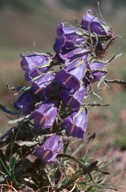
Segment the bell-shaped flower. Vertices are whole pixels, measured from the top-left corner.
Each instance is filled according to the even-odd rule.
[[[51,136],[45,139],[45,140],[41,146],[38,145],[34,148],[36,156],[44,163],[52,163],[56,161],[56,158],[60,150],[62,149],[63,145],[58,135],[55,135]]]
[[[88,87],[88,85],[97,81],[98,81],[107,74],[106,67],[106,63],[104,63],[99,61],[95,61],[91,63],[88,67],[89,67],[83,79],[83,81],[86,87],[87,85]]]
[[[75,60],[68,65],[68,66],[63,69],[56,75],[56,79],[55,79],[58,84],[62,87],[64,87],[69,90],[73,89],[73,92],[80,88],[80,85],[83,78],[85,74],[86,68],[86,64],[82,59],[78,59],[76,60]]]
[[[112,30],[109,25],[108,25],[103,21],[104,20],[97,17],[97,16],[93,14],[91,10],[88,10],[86,15],[84,15],[81,23],[81,28],[87,31],[89,31],[89,33],[93,33],[93,34],[98,36],[99,37],[104,37],[105,41],[106,40],[110,39],[113,35]]]
[[[56,32],[57,37],[56,38],[54,46],[54,51],[56,52],[57,56],[63,60],[69,59],[74,59],[76,58],[84,55],[90,51],[86,45],[88,40],[88,37],[83,35],[83,29],[73,26],[68,23],[64,22],[63,24],[63,22],[58,25]]]
[[[77,111],[79,112],[73,112],[65,119],[61,125],[61,128],[64,129],[65,129],[67,135],[75,137],[82,139],[84,138],[84,133],[86,132],[87,128],[87,109],[85,108],[82,110]]]
[[[14,104],[14,107],[18,110],[22,112],[26,115],[30,113],[34,110],[35,106],[35,97],[33,92],[31,91],[26,91],[28,92],[24,92],[18,99]]]
[[[77,59],[84,57],[87,57],[90,52],[89,48],[85,48],[79,47],[81,48],[76,48],[71,50],[67,50],[64,54],[64,51],[63,53],[59,53],[59,57],[64,61],[66,62],[64,63],[66,63],[68,59],[68,62],[72,60]]]
[[[81,86],[78,90],[73,93],[70,92],[70,91],[63,89],[61,89],[60,93],[59,91],[59,96],[62,101],[67,105],[71,107],[73,109],[74,109],[78,110],[80,107],[83,101],[84,97],[87,92],[87,90],[85,86]]]
[[[31,117],[34,121],[34,124],[35,128],[39,130],[40,129],[44,129],[52,127],[56,118],[58,111],[57,107],[57,103],[54,101],[55,102],[51,101],[48,101],[48,100],[44,102],[35,110],[34,111],[31,116]]]
[[[30,82],[32,86],[32,90],[33,90],[35,95],[40,95],[38,96],[42,99],[45,99],[50,94],[49,87],[52,82],[55,78],[56,74],[53,72],[48,72],[48,73],[38,76],[38,78],[34,79],[33,78]]]
[[[57,53],[59,53],[68,49],[72,49],[77,47],[81,47],[87,40],[86,36],[83,36],[83,30],[71,25],[72,24],[70,24],[66,22],[63,22],[59,24],[56,30],[56,35],[57,35],[54,46],[54,51]]]
[[[95,61],[91,63],[90,66],[91,71],[98,70],[99,70],[106,67],[106,63],[98,61]]]
[[[38,75],[39,75],[47,71],[49,67],[52,60],[50,55],[43,53],[42,54],[38,53],[33,53],[35,54],[30,54],[26,56],[21,56],[22,58],[20,65],[21,64],[22,71],[23,69],[26,73],[25,76],[26,80],[28,80],[37,76]]]
[[[106,67],[106,63],[104,63],[99,61],[95,61],[91,64],[90,65],[90,73],[93,77],[93,79],[92,83],[98,81],[104,76],[107,74]]]

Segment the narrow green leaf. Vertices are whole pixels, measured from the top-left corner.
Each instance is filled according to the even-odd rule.
[[[3,105],[1,103],[0,105],[0,110],[6,113],[13,115],[17,115],[17,112],[14,112],[9,109]]]

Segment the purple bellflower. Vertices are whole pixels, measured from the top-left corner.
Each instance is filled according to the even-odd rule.
[[[85,37],[83,34],[83,29],[78,28],[71,25],[67,23],[60,23],[62,24],[58,25],[56,32],[57,37],[56,38],[54,46],[54,50],[59,57],[64,61],[68,59],[69,60],[74,59],[78,57],[82,56],[90,52],[89,48],[86,45],[88,39],[86,35]]]
[[[104,63],[99,61],[95,61],[91,64],[90,65],[90,74],[92,75],[93,79],[92,83],[98,81],[104,76],[108,73],[107,72],[105,69],[106,67],[106,63]]]
[[[18,98],[18,100],[14,103],[14,107],[18,110],[22,112],[26,115],[30,113],[34,110],[35,106],[35,97],[33,92],[29,91],[25,92]]]
[[[56,156],[57,158],[58,153],[62,148],[63,145],[61,141],[60,142],[59,137],[58,135],[55,135],[48,137],[41,146],[35,146],[34,151],[35,149],[35,153],[40,160],[44,163],[54,163],[56,160]]]
[[[73,26],[68,23],[64,22],[63,24],[63,22],[59,24],[56,30],[56,36],[57,34],[56,40],[54,45],[54,49],[56,53],[58,53],[66,50],[67,49],[72,49],[77,47],[81,47],[87,39],[86,37],[83,37],[83,33],[81,32],[84,30],[74,27],[76,26]]]
[[[65,119],[61,125],[61,128],[64,129],[65,129],[67,135],[80,138],[81,139],[85,138],[84,137],[84,133],[86,132],[87,126],[87,110],[85,107],[82,111],[80,110],[77,112],[73,112]]]
[[[88,87],[88,85],[97,81],[98,81],[107,74],[106,67],[106,63],[105,63],[98,61],[94,61],[93,63],[89,64],[89,68],[86,73],[84,77],[83,81],[86,87],[87,85]]]
[[[32,119],[34,119],[34,124],[35,128],[39,130],[39,129],[43,129],[50,128],[52,125],[53,127],[53,124],[56,118],[58,112],[57,105],[58,104],[53,103],[55,102],[49,101],[48,100],[44,102],[35,110],[34,111],[31,116]]]
[[[67,105],[71,107],[73,109],[74,109],[78,110],[80,107],[83,101],[85,95],[87,91],[85,86],[81,86],[77,91],[74,92],[76,93],[71,93],[70,91],[63,89],[61,89],[60,93],[59,91],[59,96],[62,101]]]
[[[85,48],[79,47],[81,48],[76,48],[71,50],[67,50],[67,52],[63,53],[59,53],[60,58],[64,60],[63,61],[67,62],[67,60],[70,61],[81,57],[81,58],[85,56],[86,58],[89,52],[90,54],[90,52],[89,48]]]
[[[42,54],[34,53],[35,54],[31,54],[26,56],[21,56],[22,58],[21,62],[21,66],[22,70],[24,70],[26,72],[25,76],[26,80],[28,80],[37,76],[38,75],[39,75],[47,71],[49,66],[50,66],[50,64],[52,60],[50,55],[43,53]]]
[[[53,72],[48,72],[48,73],[38,76],[39,77],[34,80],[33,78],[30,82],[32,86],[32,90],[33,90],[35,95],[39,95],[39,96],[42,100],[46,98],[50,94],[49,89],[49,87],[52,82],[55,78],[55,75],[57,75]]]
[[[92,33],[99,36],[97,37],[101,37],[100,36],[105,38],[106,39],[110,39],[113,35],[112,30],[104,21],[100,19],[95,15],[93,15],[91,10],[88,10],[86,15],[84,15],[81,23],[81,28]]]
[[[71,88],[74,92],[75,91],[80,88],[80,85],[83,78],[85,74],[86,67],[86,63],[81,59],[76,59],[78,60],[75,60],[69,64],[66,68],[62,69],[56,76],[56,82],[61,86],[69,90],[71,90]]]

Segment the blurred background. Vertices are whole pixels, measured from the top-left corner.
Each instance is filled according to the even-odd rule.
[[[22,0],[0,0],[0,102],[10,107],[9,100],[12,95],[10,91],[8,90],[6,85],[8,84],[11,86],[15,85],[17,86],[21,85],[25,83],[23,73],[20,69],[20,52],[31,52],[35,51],[40,52],[53,52],[53,49],[52,49],[55,38],[55,30],[58,23],[63,20],[68,21],[75,23],[75,19],[76,17],[79,23],[84,15],[88,9],[92,9],[97,12],[98,6],[97,0],[32,0],[28,1]],[[125,37],[126,31],[126,26],[125,22],[126,18],[126,1],[124,0],[116,1],[118,0],[105,0],[107,1],[100,0],[100,8],[103,16],[106,21],[112,27],[115,34],[122,36],[122,38],[119,38],[110,50],[110,52],[106,59],[111,57],[116,53],[122,52],[124,54],[115,61],[111,63],[109,69],[109,73],[108,78],[112,79],[116,78],[126,80],[125,54],[126,48],[126,41]],[[111,103],[109,109],[100,108],[100,112],[102,110],[104,111],[103,115],[109,111],[108,117],[114,124],[116,126],[126,120],[126,95],[125,97],[126,86],[118,85],[112,85],[110,89],[106,89],[103,93],[103,99],[107,103]],[[0,114],[0,122],[3,126],[2,125],[1,131],[9,126],[4,122],[5,116],[1,111]],[[95,109],[91,109],[91,113],[96,112],[97,108]],[[125,145],[126,148],[126,142]]]
[[[25,84],[23,72],[20,69],[20,53],[23,52],[53,52],[52,48],[55,38],[55,31],[57,24],[61,21],[69,21],[75,24],[75,17],[80,22],[87,9],[92,9],[97,12],[98,6],[98,0],[32,0],[28,1],[24,0],[0,0],[0,103],[1,103],[11,108],[10,99],[13,97],[11,92],[7,88],[7,83],[11,86],[19,86]],[[88,132],[96,132],[98,136],[95,145],[100,142],[100,147],[106,145],[106,148],[116,148],[120,150],[126,150],[126,85],[121,85],[113,84],[102,93],[104,103],[110,103],[110,107],[90,108],[89,111],[89,125]],[[112,27],[115,34],[122,36],[122,38],[118,38],[117,42],[112,47],[106,59],[111,58],[114,54],[122,52],[124,54],[111,63],[108,70],[108,79],[121,79],[126,80],[126,41],[125,37],[126,33],[126,0],[99,0],[102,14],[106,22]],[[0,134],[11,125],[6,125],[7,118],[4,113],[0,111],[0,125],[1,123]],[[105,138],[103,143],[103,138]]]

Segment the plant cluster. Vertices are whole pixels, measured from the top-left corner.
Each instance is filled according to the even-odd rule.
[[[27,55],[21,54],[21,67],[25,74],[25,78],[28,83],[28,86],[10,88],[18,93],[19,97],[13,104],[16,112],[12,112],[4,108],[3,110],[16,116],[19,118],[8,121],[11,123],[16,123],[16,125],[11,128],[1,137],[0,144],[0,162],[1,178],[0,182],[5,188],[12,183],[11,188],[12,186],[17,190],[22,191],[28,189],[32,191],[64,191],[65,188],[68,191],[79,191],[82,187],[84,191],[88,191],[94,187],[102,188],[104,185],[100,185],[100,181],[99,174],[104,173],[98,168],[97,161],[88,163],[71,155],[67,151],[72,136],[82,141],[84,139],[87,128],[88,114],[88,104],[85,100],[93,94],[97,95],[100,85],[104,80],[107,73],[107,68],[108,64],[112,59],[105,62],[103,59],[110,45],[112,44],[116,37],[113,33],[111,27],[105,23],[105,21],[90,10],[89,9],[83,17],[81,23],[74,26],[66,22],[62,22],[57,26],[55,43],[53,47],[55,54],[53,55],[49,53],[31,53]],[[93,176],[92,172],[93,172],[97,181],[90,185],[93,180]],[[96,83],[97,90],[93,92],[93,87]]]

